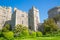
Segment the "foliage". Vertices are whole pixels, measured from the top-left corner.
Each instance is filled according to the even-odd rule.
[[[2,35],[2,31],[0,29],[0,38]]]
[[[14,33],[11,31],[7,32],[3,32],[3,36],[7,39],[12,39],[14,37]]]
[[[0,37],[0,40],[7,40],[3,37]]]
[[[58,14],[52,19],[54,19],[57,24],[57,21],[60,21],[60,14]]]
[[[58,28],[56,27],[58,27],[54,20],[52,19],[49,19],[45,20],[43,24],[44,28],[44,32],[47,33],[48,32],[49,33],[57,31]]]
[[[28,30],[28,28],[26,26],[22,25],[17,24],[19,25],[15,26],[14,30],[15,36],[19,36],[17,37],[21,36],[20,37],[28,36],[29,35]]]
[[[24,25],[16,25],[13,31],[12,30],[10,30],[10,25],[7,24],[7,25],[5,25],[5,27],[4,26],[2,31],[0,31],[0,34],[3,34],[3,36],[0,38],[1,40],[5,40],[6,39],[6,40],[13,40],[13,37],[15,39],[15,37],[20,39],[22,37],[23,38],[24,37],[24,38],[27,37],[28,38],[28,37],[32,37],[33,39],[34,37],[40,37],[43,36],[42,32],[38,31],[36,33],[35,31],[28,30],[28,28],[25,26]],[[57,31],[57,25],[55,24],[55,21],[53,19],[49,19],[44,21],[43,26],[44,26],[44,31],[46,34],[45,37],[56,36],[60,35],[60,30],[59,31]],[[16,36],[14,37],[14,36]]]
[[[0,29],[0,33],[1,35],[1,31]]]
[[[32,31],[30,33],[31,38],[32,37],[36,37],[36,32]]]
[[[23,27],[22,34],[25,36],[29,36],[28,28],[27,27]]]
[[[41,37],[43,35],[42,32],[37,31],[36,34],[37,37]]]
[[[8,31],[10,31],[10,24],[6,24],[3,28],[2,30],[3,32]]]

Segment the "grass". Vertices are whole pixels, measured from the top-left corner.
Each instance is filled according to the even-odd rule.
[[[60,40],[60,37],[39,37],[35,38],[20,38],[22,39],[18,38],[14,40]]]
[[[36,39],[38,40],[60,40],[60,37],[40,37],[38,38]]]
[[[60,37],[39,37],[35,38],[15,38],[11,40],[60,40]],[[5,40],[7,39],[0,38],[0,40]]]

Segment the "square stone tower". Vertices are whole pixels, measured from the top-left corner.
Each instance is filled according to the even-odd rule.
[[[51,8],[48,12],[48,18],[53,18],[58,26],[59,30],[60,28],[60,17],[59,19],[60,15],[60,6],[56,6],[58,7]],[[56,19],[55,20],[55,18],[56,18]]]
[[[48,18],[53,18],[60,14],[60,6],[56,6],[58,7],[51,8],[48,12]]]
[[[39,22],[40,24],[39,15],[39,10],[33,6],[29,11],[28,14],[28,22],[29,20],[28,24],[29,22],[28,26],[29,24],[29,29],[36,31],[37,31],[38,27]]]
[[[10,24],[11,19],[12,9],[11,7],[4,7],[0,6],[0,29],[2,29],[5,24],[8,23]]]
[[[20,10],[16,8],[14,8],[14,13],[12,15],[12,26],[17,26],[15,25],[21,24],[28,27],[28,14],[27,13]]]

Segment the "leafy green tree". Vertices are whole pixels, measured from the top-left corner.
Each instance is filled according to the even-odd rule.
[[[3,32],[10,31],[11,27],[10,29],[10,24],[6,24],[3,28],[2,30]]]
[[[58,27],[54,20],[52,19],[49,19],[45,20],[43,24],[44,28],[44,32],[47,33],[48,33],[52,32],[57,31]]]
[[[57,24],[57,21],[60,21],[60,14],[58,14],[54,17],[53,18]]]
[[[22,25],[19,25],[19,24],[15,26],[13,32],[14,30],[14,35],[17,36],[23,35],[21,34],[22,30]]]
[[[22,25],[19,25],[19,24],[15,26],[14,30],[15,36],[19,36],[20,37],[29,35],[28,34],[28,28],[26,26]]]

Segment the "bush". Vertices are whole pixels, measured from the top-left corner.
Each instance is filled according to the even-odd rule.
[[[27,37],[29,35],[28,28],[26,26],[22,25],[19,25],[19,24],[14,28],[13,32],[14,30],[14,36],[17,37]]]
[[[0,40],[7,40],[3,37],[0,37]]]
[[[10,24],[6,24],[3,28],[2,31],[4,32],[12,30],[11,29],[11,28]]]
[[[28,35],[29,37],[29,33],[28,30],[23,30],[22,32],[23,36],[27,37]]]
[[[2,33],[0,30],[0,36],[1,38],[1,33]]]
[[[22,29],[22,32],[19,32],[15,34],[15,37],[25,38],[29,36],[29,34],[28,30],[24,30],[24,32]]]
[[[55,36],[60,36],[60,32],[58,31],[54,32],[50,35]]]
[[[36,37],[36,32],[32,31],[30,33],[31,38],[32,37]]]
[[[2,32],[0,29],[0,37],[3,37]]]
[[[29,35],[29,34],[28,30],[21,30],[23,31],[19,33],[19,37],[28,37]]]
[[[53,37],[60,36],[60,33],[56,31],[57,32],[47,33],[44,35],[42,36],[45,37]]]
[[[42,35],[42,32],[36,32],[36,36],[39,37],[43,36]]]
[[[9,31],[10,32],[3,32],[3,36],[7,39],[12,39],[14,36],[13,32]]]
[[[53,35],[49,34],[44,35],[47,37],[51,37]]]

